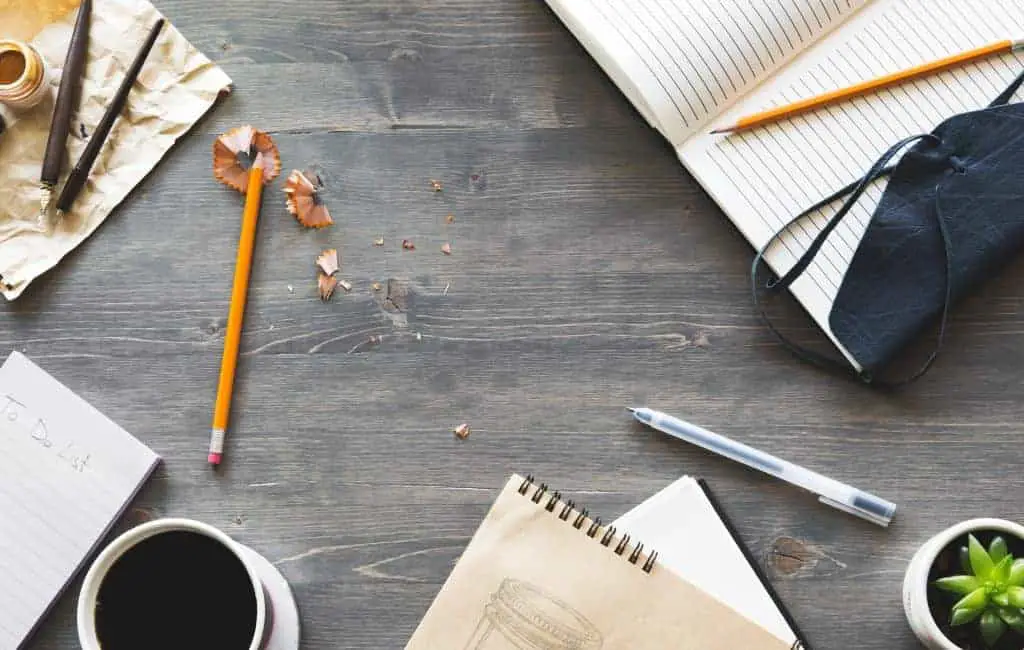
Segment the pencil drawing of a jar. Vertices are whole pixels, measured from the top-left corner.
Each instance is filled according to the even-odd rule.
[[[464,650],[601,650],[602,638],[595,626],[570,606],[550,596],[533,586],[521,581],[506,579],[501,584],[486,606],[480,621]]]

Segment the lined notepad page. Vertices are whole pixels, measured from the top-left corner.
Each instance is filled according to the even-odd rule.
[[[726,136],[699,136],[678,149],[680,158],[756,248],[760,248],[784,224],[812,204],[861,176],[890,145],[909,135],[926,132],[956,113],[984,107],[1023,70],[1024,57],[1007,54],[941,73],[753,131]],[[1024,30],[1024,0],[876,0],[848,23],[805,53],[784,74],[714,123],[729,124],[741,115],[790,102],[992,42],[1019,37]],[[792,287],[793,293],[851,361],[857,363],[833,337],[827,318],[845,272],[885,185],[879,180],[830,237],[816,261]],[[840,204],[836,203],[809,217],[769,251],[768,262],[780,273],[789,268]]]
[[[674,145],[680,145],[701,126],[769,76],[775,70],[825,35],[867,0],[548,0],[549,5],[651,124]]]
[[[0,649],[17,648],[24,642],[118,518],[159,461],[157,455],[18,352],[13,353],[0,369]]]

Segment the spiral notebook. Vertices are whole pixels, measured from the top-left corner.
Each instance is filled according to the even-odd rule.
[[[790,646],[761,626],[658,563],[658,553],[624,530],[605,525],[572,502],[529,477],[513,474],[504,487],[407,644],[405,650],[663,650],[670,647],[676,650],[788,650]]]
[[[796,215],[863,175],[884,151],[904,137],[928,131],[951,115],[984,107],[1020,73],[1024,52],[995,56],[747,132],[712,136],[710,130],[736,123],[738,118],[1016,36],[1024,19],[1024,0],[605,0],[546,0],[547,4],[651,126],[669,142],[680,161],[755,249],[760,249]],[[854,369],[862,371],[862,364],[833,331],[829,319],[840,286],[883,190],[885,181],[876,182],[833,233],[808,269],[789,290]],[[767,252],[766,261],[780,275],[791,268],[840,205],[838,201],[814,212],[785,233]],[[918,323],[899,323],[891,326],[916,327]]]

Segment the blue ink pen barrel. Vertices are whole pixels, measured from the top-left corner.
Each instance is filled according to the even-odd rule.
[[[50,87],[47,82],[49,71],[45,61],[36,49],[26,43],[13,40],[0,40],[0,101],[15,110],[28,110],[39,104],[46,96]]]
[[[487,605],[473,635],[463,650],[600,650],[602,646],[602,637],[593,625],[569,606],[525,583],[507,578],[501,584]]]

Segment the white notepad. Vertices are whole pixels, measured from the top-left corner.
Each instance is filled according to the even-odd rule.
[[[741,117],[994,42],[1021,37],[1024,26],[1024,0],[671,0],[546,0],[552,9],[651,125],[671,143],[682,163],[757,250],[792,218],[862,175],[885,150],[906,136],[929,131],[949,116],[988,105],[1023,70],[1024,54],[996,56],[751,131],[728,135],[708,135],[710,129],[731,125]],[[836,338],[828,322],[832,303],[885,184],[879,180],[832,234],[811,266],[791,287],[792,293],[857,370],[863,367]],[[780,274],[789,269],[838,207],[838,202],[811,215],[770,248],[765,260]]]
[[[20,648],[116,522],[160,460],[155,453],[18,352],[13,352],[0,369],[0,649]]]
[[[755,570],[737,539],[697,478],[683,476],[623,515],[612,524],[658,552],[658,565],[672,571],[754,622],[794,648],[807,645],[784,615],[784,605],[769,593],[770,587]]]

